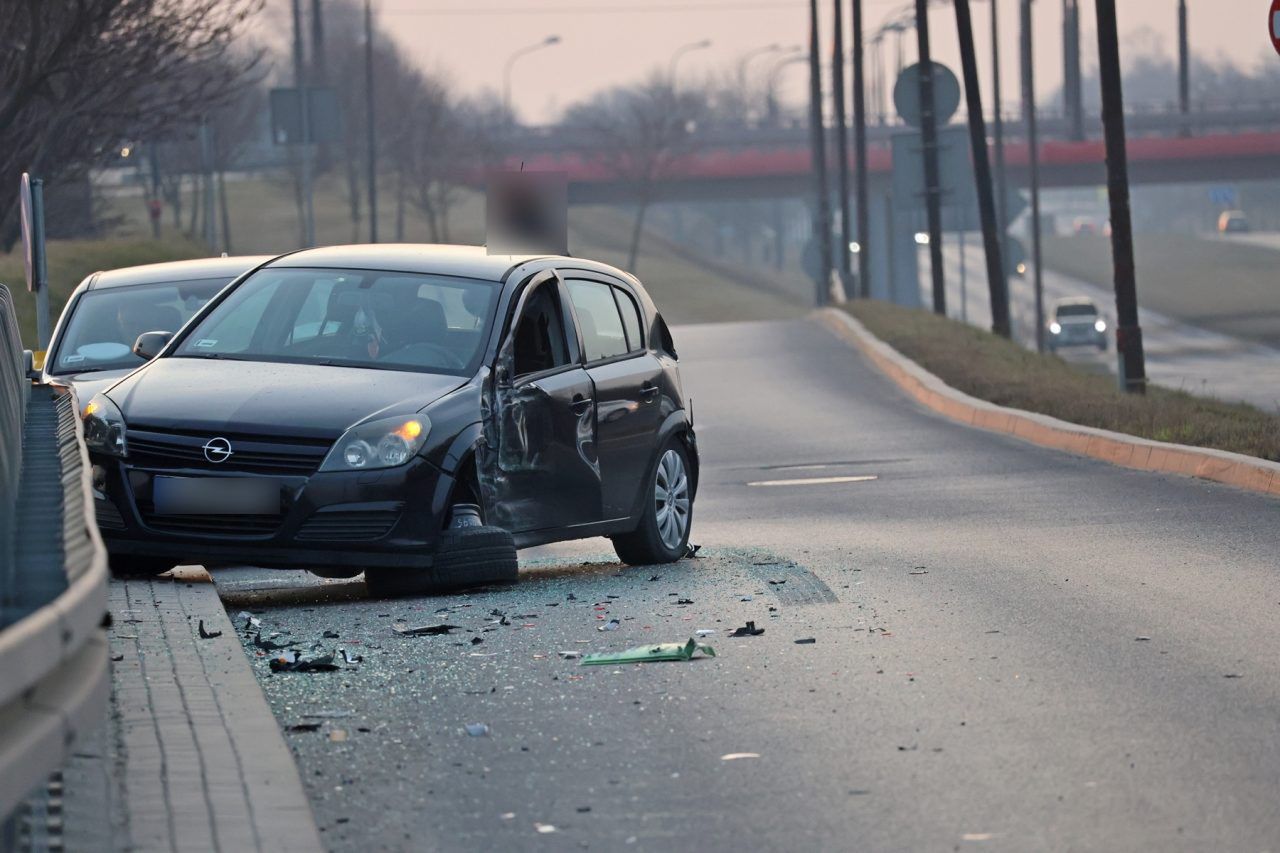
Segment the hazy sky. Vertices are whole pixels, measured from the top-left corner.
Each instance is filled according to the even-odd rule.
[[[563,107],[599,88],[636,79],[658,67],[666,68],[675,49],[689,43],[711,38],[712,47],[684,55],[678,77],[689,80],[733,68],[744,51],[775,42],[787,46],[807,43],[807,0],[373,0],[383,25],[424,68],[448,74],[461,92],[500,91],[504,61],[514,51],[554,33],[562,43],[519,59],[515,66],[512,100],[523,120],[537,123],[555,119]],[[1188,0],[1192,52],[1252,67],[1263,61],[1280,62],[1267,40],[1267,0]],[[1149,28],[1169,54],[1176,49],[1176,0],[1117,0],[1123,54],[1142,28]],[[1037,88],[1043,97],[1061,84],[1061,0],[1038,0],[1034,4]],[[1003,91],[1007,106],[1016,104],[1018,93],[1018,0],[996,0],[1000,13]],[[951,4],[942,2],[930,13],[934,57],[959,71]],[[972,0],[984,89],[989,71],[990,0]],[[867,32],[910,3],[904,0],[864,0]],[[1093,66],[1096,53],[1093,0],[1081,0],[1084,65]],[[802,65],[794,65],[781,78],[792,97],[802,97],[806,80]],[[824,52],[830,52],[832,1],[824,0],[820,4]],[[761,55],[751,67],[761,75],[775,58]],[[907,41],[908,63],[915,54],[913,34]]]

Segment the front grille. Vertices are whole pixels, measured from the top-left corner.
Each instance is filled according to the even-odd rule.
[[[399,518],[401,512],[397,510],[375,510],[318,512],[306,520],[295,537],[301,541],[368,541],[381,538],[388,534]]]
[[[137,467],[156,469],[196,469],[265,474],[308,476],[318,468],[332,443],[326,441],[304,440],[277,440],[231,435],[220,435],[229,441],[233,452],[224,462],[211,462],[205,457],[203,446],[215,435],[211,434],[190,434],[131,429],[127,433],[128,460]]]
[[[238,538],[255,537],[268,537],[275,533],[281,521],[280,515],[244,515],[238,514],[216,515],[164,515],[152,513],[142,509],[142,519],[146,526],[157,531],[208,536],[226,536]]]
[[[126,526],[121,513],[113,502],[109,500],[95,499],[94,506],[97,524],[100,529],[115,530],[124,530]]]

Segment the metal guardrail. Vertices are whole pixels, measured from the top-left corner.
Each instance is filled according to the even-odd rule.
[[[106,607],[107,557],[93,520],[89,466],[73,391],[43,384],[33,387],[27,377],[11,294],[0,284],[0,718],[0,825],[23,799],[65,761],[77,737],[101,723],[108,695],[108,652],[102,625]]]

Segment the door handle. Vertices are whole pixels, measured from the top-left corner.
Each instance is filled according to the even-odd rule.
[[[591,405],[593,401],[592,398],[586,398],[578,396],[574,398],[571,404],[571,408],[575,413],[580,414],[586,411]]]
[[[651,384],[640,387],[640,395],[647,398],[651,397],[660,390],[659,386]]]

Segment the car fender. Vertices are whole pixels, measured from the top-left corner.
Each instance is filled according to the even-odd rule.
[[[683,434],[684,445],[690,461],[690,497],[695,499],[699,475],[699,457],[694,433],[686,410],[679,409],[670,413],[659,427],[654,444],[654,451],[644,479],[638,486],[631,514],[631,519],[640,519],[644,506],[644,502],[648,497],[646,487],[659,460],[659,452],[673,435]]]

